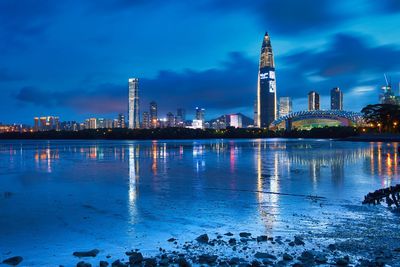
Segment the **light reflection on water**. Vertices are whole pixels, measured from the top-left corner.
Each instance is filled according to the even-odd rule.
[[[51,248],[56,241],[51,236],[72,244],[78,240],[87,247],[99,240],[109,243],[109,247],[117,246],[136,246],[137,242],[151,246],[172,236],[186,235],[190,238],[204,232],[249,230],[264,233],[284,232],[287,228],[307,230],[307,226],[299,224],[294,214],[301,213],[311,217],[322,216],[320,207],[303,198],[272,194],[266,192],[306,195],[317,195],[327,197],[328,211],[333,212],[343,200],[358,205],[363,195],[372,190],[399,182],[397,143],[359,143],[307,140],[205,140],[201,141],[36,141],[4,141],[0,143],[0,197],[5,192],[13,192],[14,196],[9,199],[0,198],[0,208],[4,215],[0,219],[0,251],[29,249],[31,244],[44,244]],[[33,237],[25,242],[16,242],[23,235]],[[323,221],[329,218],[319,218]]]

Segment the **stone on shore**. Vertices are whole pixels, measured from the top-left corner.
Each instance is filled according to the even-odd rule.
[[[81,258],[82,257],[96,257],[100,251],[98,249],[95,249],[88,251],[74,252],[73,255],[74,256]]]
[[[305,245],[305,243],[304,243],[302,238],[298,236],[295,236],[294,239],[294,244],[297,245]]]
[[[215,263],[218,257],[219,256],[213,255],[203,254],[198,257],[198,260],[200,264],[208,264],[210,265]]]
[[[89,263],[83,262],[85,261],[81,261],[77,263],[76,267],[91,267],[93,266]]]
[[[264,259],[270,259],[275,260],[277,259],[276,256],[273,255],[268,253],[261,252],[257,252],[254,256],[255,258]]]
[[[257,242],[263,242],[268,241],[268,236],[264,235],[260,235],[262,236],[259,236],[256,238]]]
[[[148,259],[144,259],[144,264],[145,262],[144,266],[147,267],[153,267],[157,266],[157,260],[154,258],[146,258]]]
[[[209,239],[208,235],[207,234],[203,234],[199,236],[196,238],[196,242],[197,241],[200,243],[208,243]]]
[[[3,262],[1,263],[13,266],[17,266],[19,264],[23,261],[23,258],[20,256],[16,256],[3,260]]]
[[[289,261],[293,260],[293,256],[289,255],[291,254],[285,253],[284,253],[282,257],[284,259],[282,260]]]
[[[143,260],[143,255],[139,252],[132,252],[130,256],[129,257],[129,263],[132,264],[140,264]]]
[[[109,263],[106,261],[100,261],[99,266],[102,267],[108,267]]]
[[[228,232],[223,235],[229,236],[233,236],[233,233],[229,232]]]
[[[343,266],[347,266],[349,264],[350,260],[348,256],[344,256],[346,257],[339,258],[335,260],[336,265]]]
[[[247,238],[251,236],[251,233],[246,232],[243,232],[239,233],[239,236],[245,238]]]
[[[128,264],[124,263],[119,260],[117,260],[112,263],[112,267],[128,267]]]

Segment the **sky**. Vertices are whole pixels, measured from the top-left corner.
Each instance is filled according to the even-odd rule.
[[[81,121],[90,117],[114,118],[120,112],[127,114],[128,78],[139,77],[140,103],[141,112],[148,111],[152,99],[158,103],[160,118],[170,111],[176,113],[176,108],[185,108],[190,120],[197,106],[206,108],[206,120],[220,115],[240,112],[252,117],[256,95],[259,54],[264,33],[268,32],[271,38],[275,59],[278,96],[292,96],[294,111],[307,109],[307,93],[313,89],[321,94],[321,109],[329,109],[329,92],[334,87],[340,87],[344,93],[344,109],[355,111],[370,103],[377,103],[381,85],[385,85],[384,72],[390,77],[397,92],[400,76],[400,0],[335,0],[251,0],[204,0],[190,1],[168,0],[68,0],[64,1],[42,0],[0,0],[0,122],[33,124],[33,116],[59,115],[61,121]]]

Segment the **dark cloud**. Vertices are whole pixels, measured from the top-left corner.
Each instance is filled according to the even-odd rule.
[[[373,46],[369,37],[347,35],[345,34],[337,34],[333,39],[331,43],[325,50],[319,51],[304,51],[284,56],[280,58],[280,62],[285,66],[290,66],[279,71],[280,77],[277,84],[281,86],[283,94],[301,96],[297,93],[305,94],[307,90],[316,89],[324,89],[326,94],[331,87],[340,86],[347,89],[366,84],[366,82],[373,86],[383,83],[383,73],[396,73],[400,66],[400,51],[395,45]]]
[[[23,79],[22,75],[13,72],[6,68],[1,68],[0,66],[0,82],[6,82],[22,80]]]
[[[251,1],[239,0],[235,1],[225,0],[214,0],[207,3],[204,7],[211,11],[228,12],[247,12],[254,16],[258,19],[260,28],[267,29],[274,32],[275,35],[280,34],[294,34],[306,31],[311,31],[335,24],[346,18],[343,14],[337,11],[334,7],[334,1],[328,0],[300,0],[255,0]]]
[[[51,109],[55,107],[59,108],[63,108],[65,107],[70,108],[79,113],[91,113],[102,114],[124,112],[126,109],[126,87],[112,84],[102,84],[97,87],[96,90],[72,90],[63,92],[51,91],[33,87],[22,87],[15,97],[18,101],[35,105]]]
[[[197,106],[201,106],[212,109],[233,109],[249,106],[254,101],[257,75],[257,64],[240,53],[229,53],[229,58],[218,67],[201,71],[187,69],[181,72],[167,71],[160,71],[155,78],[140,78],[140,87],[141,103],[146,104],[153,100],[159,103],[161,111],[174,111],[178,107],[184,107],[188,109],[192,109]],[[104,84],[93,90],[73,90],[66,92],[58,92],[43,90],[33,87],[23,87],[15,97],[19,101],[45,107],[69,107],[79,112],[96,113],[100,114],[127,111],[127,84],[118,85]],[[147,107],[142,107],[142,110],[147,110]]]

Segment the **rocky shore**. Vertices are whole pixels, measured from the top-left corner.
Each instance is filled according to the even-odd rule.
[[[70,257],[75,257],[77,262],[75,266],[80,267],[88,267],[97,266],[104,267],[163,266],[178,266],[182,267],[191,266],[296,266],[393,266],[400,266],[400,246],[393,249],[377,249],[375,257],[362,257],[346,253],[342,245],[333,243],[325,245],[315,243],[306,237],[294,235],[292,239],[279,236],[268,236],[264,235],[254,236],[246,231],[235,234],[228,232],[223,234],[216,233],[212,234],[203,234],[191,241],[181,241],[176,236],[164,241],[175,249],[169,250],[159,247],[157,255],[147,255],[138,249],[126,251],[124,255],[110,255],[99,249],[94,249],[87,251],[74,251]],[[19,255],[4,260],[3,264],[11,266],[23,265],[23,258]],[[59,265],[59,267],[66,267],[66,265]]]

